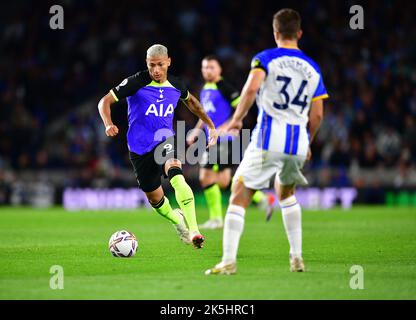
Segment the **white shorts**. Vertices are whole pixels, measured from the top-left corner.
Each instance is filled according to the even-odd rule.
[[[250,189],[257,190],[269,188],[271,178],[276,174],[275,180],[282,185],[305,185],[309,183],[304,176],[301,171],[305,162],[306,158],[305,156],[295,155],[288,155],[283,153],[272,151],[268,151],[257,148],[254,143],[250,143],[236,172],[233,179],[238,179],[243,182],[246,187]]]

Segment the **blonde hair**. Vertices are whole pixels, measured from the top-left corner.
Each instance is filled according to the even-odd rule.
[[[168,48],[163,45],[159,44],[155,44],[153,45],[147,49],[147,58],[153,57],[156,56],[161,56],[165,55],[168,56]]]

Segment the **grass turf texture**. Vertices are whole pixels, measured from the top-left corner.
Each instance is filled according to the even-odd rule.
[[[304,257],[308,273],[289,273],[288,245],[278,209],[269,223],[265,223],[264,213],[251,207],[246,216],[246,224],[239,251],[238,274],[231,276],[205,276],[203,271],[221,260],[222,231],[206,231],[206,246],[201,251],[182,244],[170,224],[159,216],[145,209],[133,211],[67,212],[60,208],[41,210],[26,208],[0,208],[0,299],[416,299],[416,211],[407,208],[358,207],[349,212],[338,209],[326,211],[303,211]],[[112,257],[107,248],[108,239],[113,232],[126,228],[136,234],[139,246],[138,253],[134,258],[126,259]],[[50,270],[51,265],[61,265],[64,269],[64,290],[49,289]],[[352,275],[349,271],[352,265],[361,265],[364,269],[364,290],[352,290],[349,285]],[[198,221],[203,222],[207,217],[207,209],[198,207]]]

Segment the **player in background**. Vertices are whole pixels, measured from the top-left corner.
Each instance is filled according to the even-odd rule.
[[[200,93],[200,100],[207,114],[213,121],[220,135],[217,146],[212,147],[217,149],[215,153],[215,159],[209,158],[209,152],[205,151],[201,158],[199,176],[200,183],[203,189],[209,213],[209,220],[200,226],[201,229],[217,229],[223,227],[222,196],[221,189],[226,189],[230,184],[231,180],[232,168],[236,165],[232,163],[232,142],[236,137],[235,135],[227,134],[224,130],[230,119],[236,106],[240,100],[240,92],[222,77],[222,68],[219,59],[214,55],[208,55],[202,61],[201,70],[205,83]],[[275,198],[271,195],[267,195],[259,190],[253,195],[253,201],[261,207],[266,209],[266,217],[270,217]],[[208,135],[208,128],[201,119],[196,124],[195,129],[201,129],[192,131],[187,138],[188,145],[193,144],[202,128]],[[219,155],[227,153],[227,163],[221,163]]]
[[[313,140],[323,118],[323,99],[328,97],[318,65],[298,48],[298,41],[302,35],[300,14],[292,9],[282,9],[273,16],[274,37],[278,47],[262,51],[254,57],[251,64],[252,68],[242,92],[241,99],[227,129],[232,130],[241,128],[243,119],[256,99],[259,110],[256,129],[252,132],[252,139],[234,177],[235,181],[225,219],[223,238],[223,252],[222,261],[211,269],[206,270],[205,274],[232,274],[236,272],[236,263],[239,240],[243,231],[245,211],[255,190],[263,188],[271,177],[276,174],[275,187],[281,209],[284,226],[290,246],[289,262],[291,271],[305,271],[302,252],[301,208],[295,197],[295,186],[308,184],[301,171],[305,161],[311,157],[310,144]]]
[[[194,195],[192,190],[186,182],[181,169],[181,162],[177,158],[174,136],[173,123],[174,110],[179,100],[183,101],[190,111],[200,118],[208,127],[209,138],[208,147],[215,145],[218,135],[214,125],[197,99],[190,93],[182,80],[168,73],[168,69],[171,63],[166,46],[157,44],[150,47],[147,51],[146,63],[148,70],[139,72],[125,79],[101,99],[98,105],[99,112],[105,126],[106,135],[112,137],[116,136],[120,130],[113,123],[111,117],[111,105],[120,100],[126,98],[128,106],[128,119],[129,125],[127,136],[129,154],[139,186],[145,193],[154,210],[173,224],[184,243],[192,243],[197,249],[203,246],[204,238],[199,232],[196,219]],[[161,175],[168,177],[175,192],[175,196],[181,210],[173,210],[161,186]],[[164,162],[160,163],[160,157]]]

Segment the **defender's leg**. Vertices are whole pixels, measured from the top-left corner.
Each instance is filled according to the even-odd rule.
[[[242,181],[236,181],[233,186],[230,202],[225,218],[223,238],[223,254],[222,261],[213,268],[209,269],[205,272],[206,275],[217,274],[227,274],[227,275],[236,273],[236,264],[237,254],[240,238],[244,228],[244,221],[246,208],[247,208],[251,201],[254,191],[245,187]]]
[[[301,213],[301,208],[294,194],[295,192],[295,185],[280,185],[276,180],[275,184],[276,192],[279,198],[283,221],[285,229],[290,246],[290,271],[295,272],[301,272],[305,271],[305,268],[302,256],[302,236]]]

